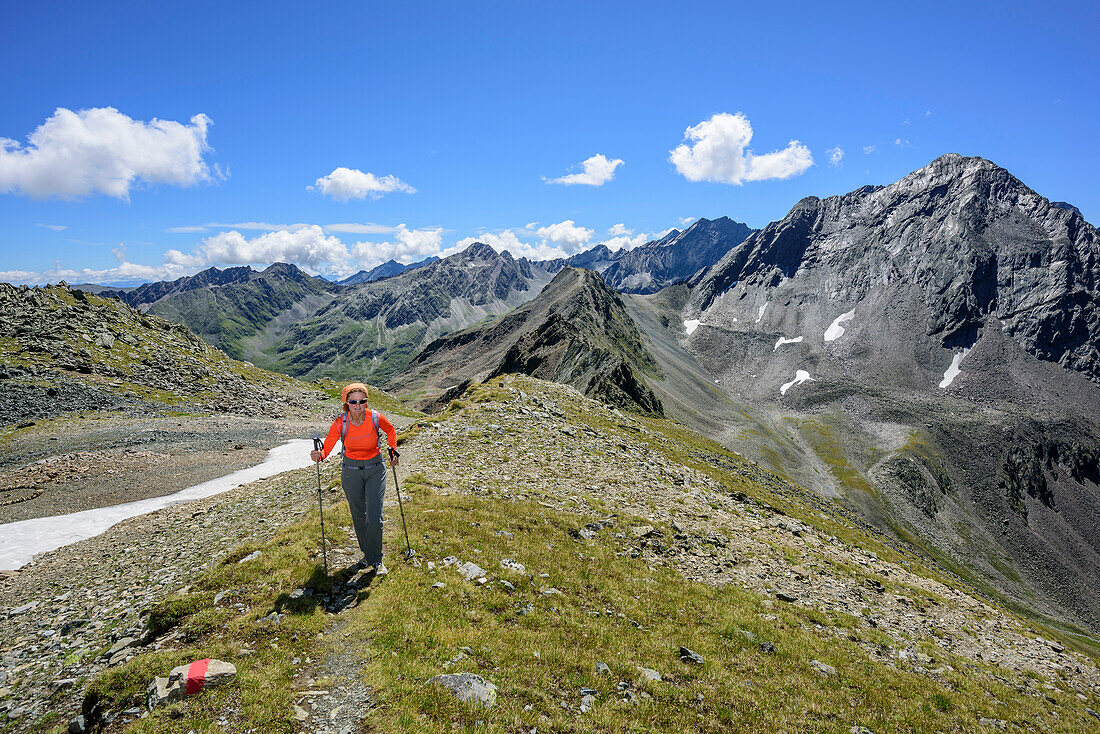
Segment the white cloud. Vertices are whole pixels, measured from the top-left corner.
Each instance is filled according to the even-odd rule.
[[[636,235],[629,233],[616,236],[601,243],[613,252],[622,249],[630,250],[642,245],[649,241],[652,237],[644,233],[640,233]]]
[[[686,226],[694,223],[699,218],[695,217],[683,217],[678,220],[682,226]]]
[[[877,151],[877,145],[873,144],[862,147],[864,155],[871,155]]]
[[[62,231],[67,229],[67,225],[44,224],[40,223],[37,226],[49,229],[58,232]]]
[[[895,141],[895,145],[899,147],[910,147],[910,143],[908,139],[897,138]]]
[[[932,115],[932,111],[930,110],[926,110],[924,113],[924,117],[929,117]]]
[[[621,236],[628,236],[633,234],[633,230],[629,229],[622,223],[618,223],[609,228],[608,232],[612,237]]]
[[[597,154],[582,162],[583,172],[566,175],[558,178],[546,179],[547,183],[567,185],[579,185],[600,186],[613,179],[616,168],[625,162],[620,159],[610,160],[602,154]]]
[[[206,228],[221,229],[254,230],[261,231],[292,230],[301,229],[311,225],[305,223],[287,224],[279,224],[263,222],[246,221],[235,223],[220,223],[212,222],[201,225]]]
[[[792,139],[785,149],[757,156],[748,147],[754,133],[749,120],[742,114],[717,113],[709,119],[686,129],[683,137],[692,144],[682,144],[670,152],[669,160],[681,175],[691,181],[709,181],[741,185],[745,181],[758,181],[775,178],[784,179],[801,174],[814,164],[809,148]]]
[[[535,232],[539,237],[552,243],[565,252],[572,253],[577,251],[589,241],[595,232],[591,229],[576,226],[573,220],[566,220],[545,227],[541,227]]]
[[[833,167],[839,166],[843,159],[845,152],[840,146],[836,146],[827,152],[829,156],[829,165]]]
[[[192,226],[185,226],[171,227],[166,229],[165,232],[177,234],[182,233],[198,233],[207,231],[207,227],[199,225],[194,225]]]
[[[192,268],[166,262],[159,266],[150,266],[131,263],[121,263],[116,267],[101,269],[84,268],[80,269],[64,268],[59,264],[54,268],[43,271],[26,271],[18,270],[0,271],[0,282],[33,285],[42,285],[48,283],[56,283],[63,280],[73,285],[81,283],[125,283],[148,282],[162,280],[172,280],[195,272]]]
[[[236,230],[220,233],[204,240],[200,252],[207,262],[237,265],[252,264],[265,264],[282,261],[315,267],[329,264],[345,262],[350,256],[346,247],[336,236],[326,236],[319,225],[309,225],[295,230],[279,230],[267,233],[249,240]]]
[[[367,223],[339,223],[335,224],[323,225],[323,229],[327,232],[333,232],[359,234],[388,234],[398,231],[399,227]]]
[[[175,121],[154,119],[148,122],[134,120],[112,107],[74,111],[61,107],[29,135],[25,146],[14,140],[0,137],[0,192],[43,198],[75,199],[97,193],[128,200],[131,189],[140,184],[165,184],[188,186],[212,180],[211,173],[203,157],[210,149],[207,143],[207,129],[213,123],[205,114],[196,114],[187,126]]]
[[[428,256],[438,254],[442,244],[443,228],[411,230],[403,223],[394,228],[395,241],[378,243],[368,242],[357,243],[352,250],[352,254],[364,268],[370,268],[392,259],[402,263],[407,264],[421,260]]]
[[[319,191],[338,201],[346,202],[352,199],[379,199],[383,194],[398,191],[412,194],[416,193],[416,189],[391,175],[376,177],[374,174],[344,167],[338,167],[326,176],[316,179],[314,186],[306,188]]]

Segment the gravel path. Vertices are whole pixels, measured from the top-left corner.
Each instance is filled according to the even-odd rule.
[[[111,646],[142,635],[141,613],[181,587],[243,543],[261,541],[316,506],[316,477],[309,467],[257,481],[206,499],[170,507],[124,521],[101,535],[41,555],[18,572],[0,572],[0,714],[16,721],[15,731],[23,731],[49,710],[71,717],[79,713],[81,697],[76,681],[127,660],[144,648],[128,647],[108,655]],[[357,556],[353,538],[347,538],[330,553],[330,564],[351,565]],[[184,432],[199,434],[208,420],[178,419]],[[323,465],[326,481],[337,476],[338,462],[330,460]],[[393,424],[401,431],[412,420],[391,414]],[[326,502],[338,501],[343,497],[338,489],[327,491]],[[164,637],[152,647],[172,642]],[[74,584],[74,573],[79,573],[80,584]]]

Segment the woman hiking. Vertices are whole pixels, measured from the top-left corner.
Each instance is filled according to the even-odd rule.
[[[399,455],[396,450],[396,433],[394,428],[382,413],[367,409],[368,387],[357,381],[342,388],[343,413],[335,419],[323,444],[323,450],[313,450],[310,457],[316,462],[322,461],[330,454],[338,440],[343,441],[343,454],[341,484],[349,504],[355,532],[363,556],[357,566],[372,569],[380,577],[388,572],[382,561],[382,522],[386,477],[386,469],[379,450],[378,431],[383,429],[388,439],[389,466],[397,466]]]

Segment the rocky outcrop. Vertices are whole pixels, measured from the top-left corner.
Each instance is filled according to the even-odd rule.
[[[17,423],[83,409],[131,407],[169,403],[201,410],[253,414],[278,412],[280,406],[303,405],[311,389],[284,375],[276,375],[228,358],[183,326],[137,311],[119,301],[69,289],[66,285],[32,288],[0,285],[0,423]]]

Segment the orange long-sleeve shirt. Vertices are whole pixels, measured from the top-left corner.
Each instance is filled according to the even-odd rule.
[[[349,420],[347,433],[345,438],[344,455],[348,458],[356,460],[370,460],[379,454],[379,449],[377,437],[369,411],[363,423],[357,426]],[[322,458],[326,458],[340,439],[341,425],[341,418],[339,415],[334,421],[326,437],[322,451]],[[396,430],[383,414],[378,413],[378,425],[386,433],[390,447],[396,449]]]

